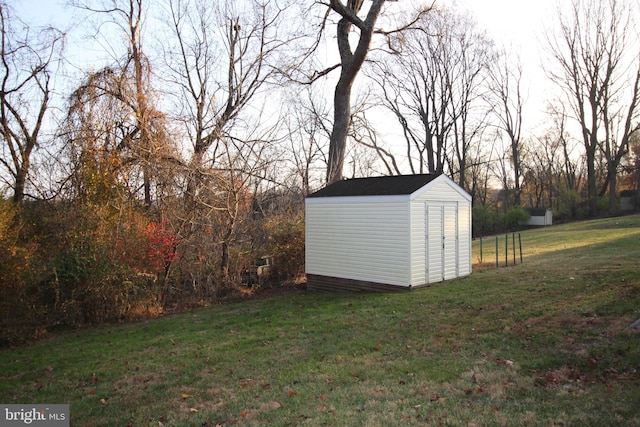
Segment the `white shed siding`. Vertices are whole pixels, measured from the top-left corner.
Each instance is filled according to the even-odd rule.
[[[443,256],[444,260],[443,279],[446,280],[454,278],[458,276],[458,264],[459,260],[458,255],[458,218],[458,203],[448,203],[443,205],[443,212],[444,216],[443,220],[444,246],[444,252]]]
[[[409,214],[406,202],[395,201],[387,203],[378,201],[363,203],[311,203],[306,206],[306,273],[382,283],[400,286],[410,286],[409,264]]]
[[[443,218],[443,207],[441,204],[427,203],[425,219],[426,225],[426,249],[427,255],[425,260],[422,264],[426,270],[428,283],[433,283],[443,280],[444,265],[443,262],[444,255],[442,238],[443,228],[442,224]]]
[[[471,274],[472,270],[472,251],[471,228],[471,201],[458,204],[458,247],[459,253],[458,276],[465,276]]]
[[[451,180],[443,176],[430,183],[414,194],[411,203],[411,284],[415,286],[442,280],[444,274],[446,278],[469,275],[471,271],[471,203],[470,199],[458,191]],[[449,206],[457,206],[457,214],[455,220],[457,231],[457,241],[455,246],[451,245],[447,251],[446,271],[438,271],[437,266],[442,261],[435,261],[427,278],[426,252],[430,242],[424,240],[428,234],[426,228],[426,203],[439,203]],[[429,259],[442,258],[441,246],[436,249],[432,241]],[[457,264],[450,259],[454,255],[452,247],[457,248],[458,256]]]
[[[524,225],[537,226],[548,226],[552,225],[552,209],[546,209],[544,215],[531,215],[529,220]]]
[[[418,286],[428,283],[426,275],[426,252],[427,246],[425,241],[427,234],[426,230],[425,209],[424,202],[412,201],[410,204],[411,226],[410,232],[411,286]]]

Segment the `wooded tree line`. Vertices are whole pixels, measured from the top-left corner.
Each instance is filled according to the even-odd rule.
[[[249,292],[247,270],[264,254],[276,258],[272,274],[280,280],[296,280],[304,271],[304,196],[327,183],[346,177],[412,173],[446,173],[472,195],[482,233],[504,230],[508,211],[521,206],[552,207],[557,219],[574,219],[618,211],[618,191],[640,189],[640,145],[638,111],[640,76],[640,44],[635,30],[638,2],[576,0],[561,12],[543,44],[548,56],[545,69],[558,97],[548,100],[548,113],[538,134],[526,134],[526,72],[517,55],[496,44],[465,12],[432,2],[333,0],[308,2],[264,0],[226,1],[186,0],[76,0],[68,7],[93,30],[87,41],[102,46],[109,55],[86,67],[74,64],[68,29],[28,25],[8,3],[0,3],[0,175],[4,197],[0,202],[0,272],[3,342],[13,342],[58,326],[153,316],[171,308],[209,303],[232,294]]]

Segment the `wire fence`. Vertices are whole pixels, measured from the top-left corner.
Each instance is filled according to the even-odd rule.
[[[491,263],[495,257],[495,268],[514,266],[518,264],[518,259],[520,264],[523,263],[522,240],[521,233],[517,233],[517,242],[516,239],[516,233],[507,233],[503,236],[498,235],[488,238],[479,237],[479,256],[481,265],[486,261]],[[490,249],[486,246],[488,243],[491,248]],[[512,261],[510,265],[510,260]],[[495,248],[494,246],[495,239]]]

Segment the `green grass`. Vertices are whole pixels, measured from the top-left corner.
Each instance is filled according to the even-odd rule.
[[[640,332],[624,328],[640,317],[640,216],[635,216],[585,222],[522,232],[524,264],[495,270],[490,262],[475,266],[472,276],[438,284],[409,293],[367,294],[332,294],[299,292],[208,308],[134,324],[114,325],[60,333],[30,346],[0,351],[0,403],[70,403],[73,426],[216,426],[273,426],[524,425],[578,425],[583,426],[640,425]],[[474,244],[474,260],[479,259],[477,240]],[[486,246],[485,260],[492,255]]]

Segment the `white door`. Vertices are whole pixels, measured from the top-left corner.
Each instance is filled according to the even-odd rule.
[[[428,283],[431,283],[458,277],[458,214],[457,203],[439,202],[426,202],[426,266],[427,272],[426,272]]]
[[[459,259],[458,244],[458,236],[457,232],[458,228],[458,210],[456,204],[445,204],[443,208],[444,215],[443,216],[443,250],[444,280],[446,280],[458,277],[458,263]]]

